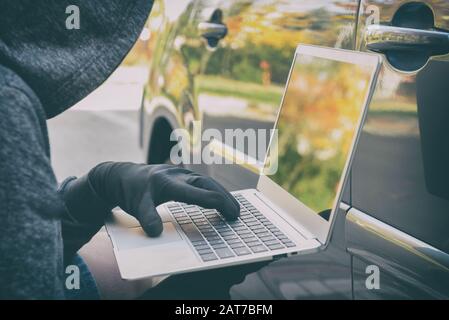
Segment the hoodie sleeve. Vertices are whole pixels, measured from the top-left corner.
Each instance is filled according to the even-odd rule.
[[[11,85],[11,77],[5,76],[5,69],[0,67],[0,258],[0,298],[15,299],[53,299],[64,298],[63,261],[62,255],[63,249],[60,221],[60,215],[65,211],[63,202],[57,192],[57,185],[50,161],[44,113],[38,100],[21,88]]]

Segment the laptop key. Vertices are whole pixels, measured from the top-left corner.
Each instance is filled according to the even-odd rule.
[[[275,250],[284,248],[284,246],[280,244],[274,244],[272,245],[267,245],[270,250]]]
[[[217,236],[210,236],[205,238],[210,242],[214,241],[221,240],[221,238]]]
[[[237,238],[233,238],[235,239],[231,239],[226,241],[228,244],[233,244],[242,242],[241,241],[241,240]]]
[[[209,222],[211,226],[212,225],[217,231],[226,231],[231,230],[230,228],[225,225],[220,224],[222,223],[217,223]]]
[[[177,221],[177,223],[181,225],[185,224],[189,224],[192,222],[189,220],[184,220],[180,221]]]
[[[258,253],[268,251],[264,246],[260,245],[260,246],[251,247],[251,249],[254,253]]]
[[[250,228],[253,232],[262,230],[266,230],[264,226],[260,224],[252,226],[250,226]]]
[[[184,225],[180,225],[182,229],[190,241],[202,240],[204,239],[200,232],[199,232],[193,224],[182,224]]]
[[[217,213],[213,212],[203,212],[203,215],[210,219],[221,219],[220,217]]]
[[[172,215],[178,219],[181,218],[189,218],[189,216],[182,211],[178,211],[180,212],[172,212]]]
[[[239,230],[236,231],[238,235],[242,236],[243,235],[252,234],[250,230],[246,228],[245,229]]]
[[[294,243],[290,241],[291,242],[284,242],[284,245],[287,247],[295,247],[296,246],[295,243]]]
[[[220,225],[221,226],[217,226],[217,224],[215,224],[211,223],[211,224],[217,232],[221,232],[230,231],[231,229],[229,227]]]
[[[235,235],[234,232],[230,231],[226,231],[222,232],[219,232],[221,236],[222,235],[224,237],[229,236],[233,236]]]
[[[234,248],[246,247],[244,243],[240,241],[241,242],[238,242],[230,244],[229,245],[231,248],[236,249]]]
[[[252,247],[259,246],[263,244],[259,241],[253,241],[251,242],[246,242],[247,246]]]
[[[254,221],[246,221],[245,223],[247,227],[251,227],[252,226],[261,224],[256,220],[252,220]]]
[[[251,237],[245,238],[242,240],[246,243],[257,241],[259,240],[255,237],[253,236]]]
[[[281,232],[275,232],[272,234],[274,234],[280,239],[288,239],[288,237],[284,234]]]
[[[217,233],[215,231],[212,231],[208,232],[203,232],[203,234],[206,238],[211,237],[217,236]]]
[[[243,234],[239,234],[242,239],[245,240],[245,239],[253,237],[252,233],[250,232]]]
[[[216,231],[211,227],[209,226],[198,226],[198,228],[201,232],[205,233],[206,232],[212,232]]]
[[[193,245],[193,246],[197,247],[198,246],[207,245],[207,242],[204,240],[198,240],[196,241],[191,241]]]
[[[225,248],[221,249],[219,249],[215,250],[216,253],[221,259],[233,257],[235,256],[229,249]]]
[[[268,236],[272,237],[271,234],[264,229],[257,229],[259,230],[254,230],[254,233],[260,238]]]
[[[263,241],[265,245],[270,246],[268,247],[272,246],[270,245],[281,244],[280,242],[274,239],[273,240],[265,241]]]
[[[201,258],[204,262],[216,260],[218,259],[216,255],[213,253],[210,253],[206,254],[200,255]]]
[[[272,241],[276,241],[277,242],[276,238],[272,236],[267,236],[265,237],[260,237],[260,238],[264,243]]]
[[[250,254],[251,254],[251,252],[248,248],[244,247],[240,247],[238,248],[234,248],[233,251],[239,256]]]
[[[224,244],[224,242],[220,239],[218,240],[213,240],[208,242],[212,245],[217,244]]]
[[[259,222],[255,220],[254,222],[249,222],[248,221],[247,226],[251,227],[258,226],[261,224]]]
[[[205,249],[197,250],[197,251],[200,255],[213,253],[212,249],[209,248]]]
[[[201,250],[210,249],[209,245],[205,244],[205,245],[194,246],[196,250],[200,251]]]
[[[227,248],[227,245],[225,243],[222,243],[218,244],[212,244],[212,248],[216,250],[218,249]]]

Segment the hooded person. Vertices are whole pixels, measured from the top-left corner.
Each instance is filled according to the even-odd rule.
[[[156,205],[172,200],[185,202],[219,210],[226,218],[235,219],[239,213],[239,204],[223,187],[213,180],[184,169],[167,165],[150,165],[108,162],[100,164],[80,178],[70,177],[58,186],[51,164],[46,120],[60,114],[99,86],[116,68],[136,41],[152,7],[152,0],[69,0],[1,0],[0,5],[0,247],[0,298],[66,299],[64,266],[71,263],[78,257],[76,253],[100,228],[113,207],[118,206],[138,219],[142,227],[149,236],[158,236],[162,231],[162,222],[156,211]],[[80,29],[66,29],[67,8],[73,5],[79,7]]]

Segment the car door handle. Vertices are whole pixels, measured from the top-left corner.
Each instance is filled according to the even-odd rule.
[[[449,34],[445,32],[426,30],[389,26],[379,25],[371,25],[367,27],[365,37],[367,49],[372,51],[385,53],[391,51],[419,51],[428,53],[429,56],[445,54],[449,52]]]
[[[198,24],[198,30],[200,35],[204,38],[208,40],[212,39],[219,40],[225,37],[226,36],[228,31],[227,26],[221,23],[203,22],[202,22]]]

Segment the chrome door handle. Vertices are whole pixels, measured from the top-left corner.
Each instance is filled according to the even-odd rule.
[[[416,29],[379,25],[371,25],[367,27],[365,37],[367,49],[372,51],[385,53],[391,51],[419,51],[428,53],[430,55],[439,55],[449,53],[449,34],[444,32],[427,30]]]
[[[228,30],[226,26],[226,25],[219,23],[206,22],[202,22],[198,24],[198,30],[200,35],[208,40],[210,39],[214,39],[219,40],[223,38],[227,35]]]

